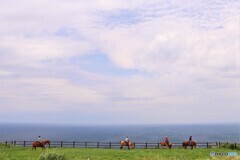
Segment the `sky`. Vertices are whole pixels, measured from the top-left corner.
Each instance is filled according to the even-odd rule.
[[[240,1],[235,0],[99,0],[9,0],[0,0],[0,123],[37,123],[60,124],[185,124],[212,123],[240,123],[239,113],[240,107]]]

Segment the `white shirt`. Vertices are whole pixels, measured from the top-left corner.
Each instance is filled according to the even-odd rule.
[[[130,140],[127,138],[125,138],[125,141],[128,142]]]

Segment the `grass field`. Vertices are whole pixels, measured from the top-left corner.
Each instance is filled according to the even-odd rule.
[[[30,147],[17,147],[0,145],[0,160],[38,160],[42,154],[57,153],[55,154],[65,155],[64,157],[68,160],[164,160],[168,159],[175,160],[201,159],[203,160],[210,159],[229,159],[240,160],[240,156],[235,157],[227,157],[219,156],[211,157],[209,152],[236,152],[240,155],[240,151],[225,149],[218,148],[212,149],[192,149],[194,150],[189,149],[185,150],[186,149],[171,149],[173,150],[165,149],[139,149],[129,150],[125,149],[121,150],[115,149],[92,149],[70,148],[52,148],[48,149],[48,147],[44,152],[40,147],[36,151],[32,151]]]

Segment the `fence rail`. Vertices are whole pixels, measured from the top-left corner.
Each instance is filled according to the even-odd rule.
[[[60,148],[64,147],[65,148],[98,148],[115,149],[119,149],[120,145],[119,142],[88,142],[68,141],[51,141],[50,145],[46,145],[46,147]],[[196,148],[217,148],[225,144],[230,144],[234,145],[233,149],[235,149],[238,147],[240,147],[240,143],[236,143],[220,142],[197,142],[197,144]],[[138,149],[154,149],[167,148],[161,146],[160,143],[148,142],[135,142],[135,148]],[[1,143],[7,145],[19,146],[26,147],[30,147],[34,141],[17,141],[13,140],[15,141],[8,141],[0,142]],[[172,148],[182,148],[182,143],[172,143]]]

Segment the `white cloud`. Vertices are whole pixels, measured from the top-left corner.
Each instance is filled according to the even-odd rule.
[[[0,70],[0,76],[8,76],[14,74],[11,72],[3,70]]]
[[[31,78],[29,79],[6,80],[1,80],[2,85],[3,83],[0,96],[7,96],[13,98],[23,97],[31,99],[32,98],[37,99],[41,101],[43,99],[52,99],[58,101],[64,102],[83,103],[88,103],[92,102],[93,103],[97,103],[101,102],[103,98],[99,93],[89,86],[74,85],[63,79],[54,79],[44,78],[40,79],[36,78]],[[9,88],[8,92],[5,88]]]
[[[10,56],[14,57],[13,61],[18,61],[16,63],[35,62],[54,59],[71,57],[75,55],[84,54],[88,53],[93,48],[89,42],[85,41],[74,41],[70,39],[60,38],[55,37],[37,38],[15,37],[5,37],[7,38],[2,38],[1,48],[5,48],[4,49],[9,51],[7,54]]]

